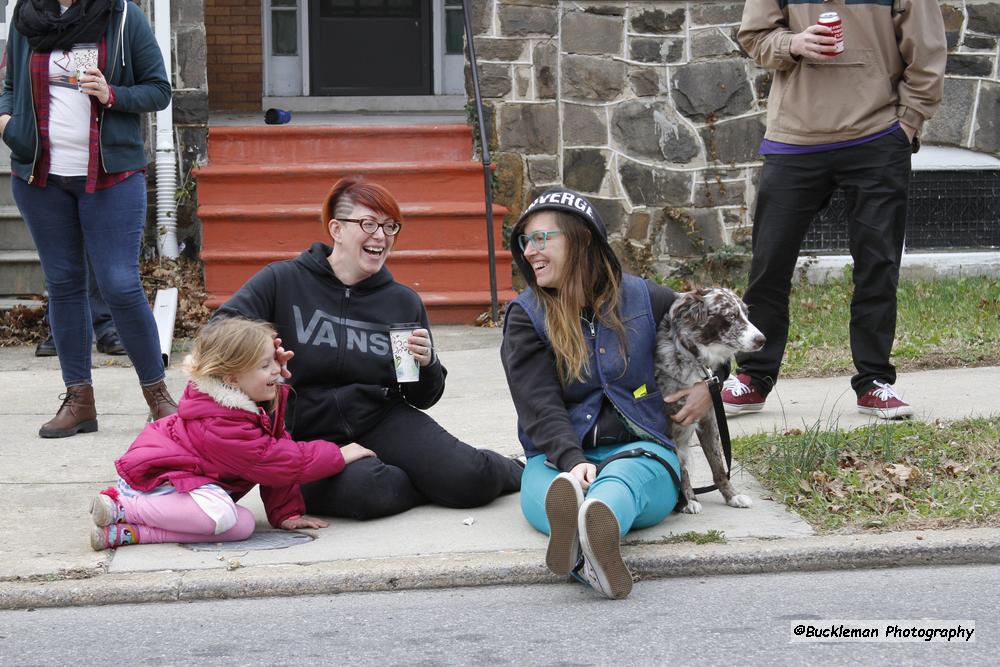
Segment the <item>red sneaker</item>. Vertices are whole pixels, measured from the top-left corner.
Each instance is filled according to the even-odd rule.
[[[895,419],[913,416],[913,408],[903,401],[895,391],[891,384],[875,381],[873,387],[866,393],[860,396],[857,401],[858,411],[862,413],[876,416],[882,419]]]
[[[723,383],[721,394],[726,415],[737,415],[745,413],[761,411],[764,406],[766,395],[758,390],[752,383],[749,375],[741,373],[730,377]]]

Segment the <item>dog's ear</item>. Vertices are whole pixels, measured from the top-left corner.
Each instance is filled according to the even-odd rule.
[[[678,294],[670,310],[671,319],[678,321],[685,321],[698,326],[704,325],[708,319],[708,312],[706,303],[703,296],[702,291],[688,292]]]

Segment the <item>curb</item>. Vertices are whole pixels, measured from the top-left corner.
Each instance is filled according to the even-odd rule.
[[[502,585],[518,585],[561,582],[544,568],[541,550],[421,556],[243,568],[232,571],[218,569],[99,575],[89,579],[46,582],[5,582],[0,585],[0,609],[6,610],[95,605],[293,596]],[[689,544],[642,544],[623,548],[624,555],[635,572],[643,579],[670,577],[800,571],[843,570],[930,565],[1000,564],[1000,529],[984,528],[958,530],[812,537],[795,539],[749,540],[697,546]]]

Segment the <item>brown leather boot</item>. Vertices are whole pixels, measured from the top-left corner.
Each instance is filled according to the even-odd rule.
[[[153,385],[142,387],[142,392],[150,410],[149,421],[154,421],[173,414],[177,413],[177,404],[171,396],[164,381],[161,381]]]
[[[39,431],[39,436],[43,438],[58,438],[67,437],[80,433],[94,432],[98,430],[98,424],[94,398],[93,387],[88,384],[67,387],[65,393],[60,396],[63,402],[54,418],[44,424]]]

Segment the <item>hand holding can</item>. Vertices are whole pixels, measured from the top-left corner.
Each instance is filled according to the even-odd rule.
[[[836,40],[831,49],[824,51],[824,55],[833,56],[841,54],[845,49],[843,25],[842,21],[837,12],[827,12],[820,15],[816,24],[830,29],[830,35]]]

